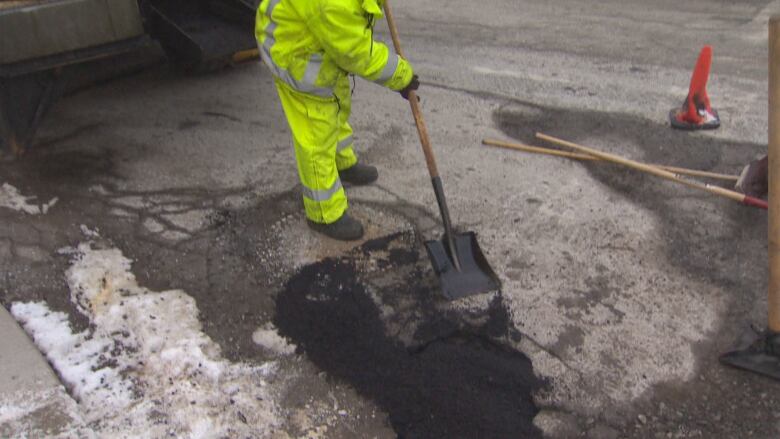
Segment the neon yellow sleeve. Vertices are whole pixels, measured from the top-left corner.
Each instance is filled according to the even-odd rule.
[[[360,76],[396,91],[403,89],[412,80],[413,70],[411,64],[393,52],[383,42],[373,41],[368,19],[364,11],[356,1],[324,0],[320,4],[319,11],[313,15],[308,24],[309,29],[332,60],[343,70]]]

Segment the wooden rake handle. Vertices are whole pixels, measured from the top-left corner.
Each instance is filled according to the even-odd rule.
[[[581,153],[587,154],[611,162],[619,164],[650,174],[697,189],[709,192],[722,197],[728,198],[746,205],[765,209],[769,209],[766,201],[731,190],[707,184],[681,177],[677,174],[657,167],[640,162],[628,159],[618,155],[602,152],[598,150],[580,145],[540,133],[536,133],[537,138],[572,149]]]
[[[523,144],[491,139],[484,139],[482,143],[488,145],[523,151],[533,153],[556,156],[585,161],[604,161],[591,155],[576,153],[541,147],[525,145]],[[678,174],[683,175],[702,177],[737,182],[738,176],[686,168],[654,164],[653,166]]]

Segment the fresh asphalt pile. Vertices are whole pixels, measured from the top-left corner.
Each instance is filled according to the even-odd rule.
[[[453,313],[436,309],[438,291],[425,283],[427,260],[421,260],[414,238],[402,233],[370,241],[341,258],[329,258],[304,267],[290,279],[278,297],[274,322],[282,335],[291,339],[308,358],[331,377],[346,383],[387,412],[389,422],[400,438],[542,437],[532,422],[537,411],[530,394],[542,384],[535,376],[529,358],[501,343],[502,338],[510,335],[509,321],[499,295],[494,299],[485,321],[480,324],[469,324]],[[383,316],[381,304],[397,305],[410,298],[418,304],[408,315]],[[370,258],[379,268],[373,273],[361,269]],[[397,335],[414,327],[409,339]],[[395,278],[394,282],[377,282],[377,277]]]

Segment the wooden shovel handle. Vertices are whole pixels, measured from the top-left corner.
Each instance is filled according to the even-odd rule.
[[[427,165],[431,179],[439,177],[439,174],[427,129],[423,118],[418,99],[414,91],[408,92],[408,99],[412,111]],[[403,58],[404,58],[396,25],[388,0],[386,0],[384,4],[385,13],[396,53]]]
[[[780,16],[775,15],[770,18],[768,29],[769,49],[769,83],[768,152],[768,199],[770,207],[769,212],[768,241],[768,262],[769,268],[768,291],[768,330],[774,334],[780,333]]]
[[[395,22],[393,13],[389,4],[389,0],[385,0],[384,7],[386,18],[390,31],[395,50],[397,54],[403,58],[404,56],[400,42],[399,36]]]

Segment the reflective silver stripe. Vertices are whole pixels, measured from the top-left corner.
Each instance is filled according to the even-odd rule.
[[[399,61],[398,55],[391,51],[389,53],[388,59],[383,70],[381,74],[374,82],[380,85],[383,85],[393,77],[397,68]]]
[[[294,89],[303,92],[327,98],[333,96],[333,89],[315,86],[314,83],[318,75],[322,64],[321,57],[317,54],[313,55],[306,67],[304,78],[300,81],[295,79],[288,71],[278,66],[272,59],[270,49],[275,42],[274,38],[270,36],[266,36],[265,42],[259,48],[261,58],[274,75],[289,85]]]
[[[303,195],[307,198],[313,201],[318,202],[322,202],[331,199],[335,193],[342,188],[342,184],[340,180],[341,179],[337,179],[331,188],[326,190],[312,190],[303,185]]]
[[[273,35],[276,29],[277,25],[275,22],[271,21],[267,27],[266,28],[265,32],[269,38],[274,38]]]
[[[316,53],[311,56],[307,64],[302,80],[296,80],[287,70],[282,68],[275,63],[271,55],[271,49],[275,43],[274,33],[278,24],[271,19],[265,30],[266,36],[262,45],[258,45],[261,58],[274,75],[289,85],[296,90],[326,98],[333,96],[333,89],[315,86],[316,80],[319,75],[323,59],[322,54]],[[275,7],[279,4],[281,0],[270,0],[266,13],[266,15],[270,17]]]
[[[319,73],[323,59],[321,54],[317,53],[312,54],[307,64],[302,81],[305,85],[311,85],[313,88]]]
[[[266,16],[271,17],[274,9],[281,1],[282,0],[270,0],[268,6],[266,10]]]
[[[339,152],[353,145],[353,136],[349,136],[339,142],[337,148],[337,152]]]

